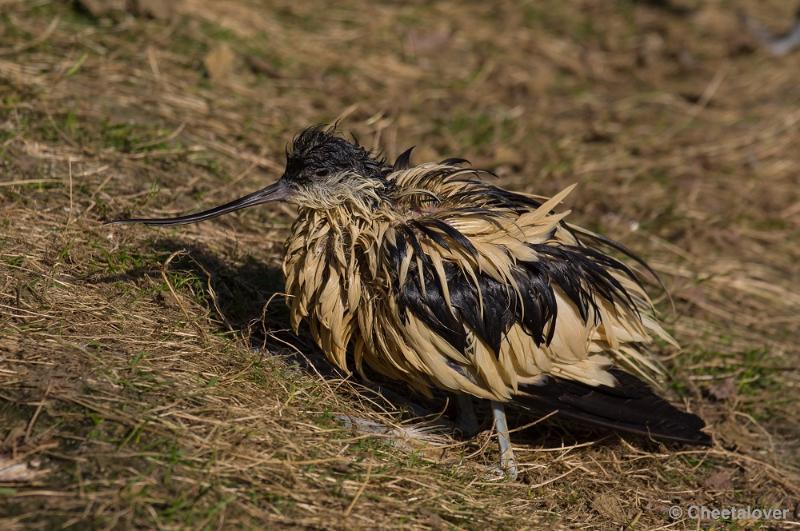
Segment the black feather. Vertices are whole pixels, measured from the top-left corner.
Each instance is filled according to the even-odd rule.
[[[446,250],[450,250],[450,246],[444,237],[425,223],[423,223],[418,220],[411,220],[410,225],[420,231],[432,240],[438,245]]]
[[[426,289],[421,289],[416,262],[412,260],[405,285],[399,288],[397,298],[403,316],[407,309],[460,352],[464,353],[467,346],[467,327],[471,330],[495,352],[499,352],[502,338],[515,321],[519,313],[516,295],[504,285],[485,275],[478,275],[478,281],[484,306],[482,311],[474,284],[455,264],[449,263],[444,264],[445,276],[448,286],[452,308],[448,307],[440,283],[432,270],[428,270],[423,273]]]
[[[472,257],[477,258],[479,253],[470,240],[459,231],[445,221],[434,218],[425,221],[443,232]]]
[[[455,177],[451,180],[465,184],[464,190],[453,195],[453,199],[468,204],[478,204],[488,211],[495,209],[501,209],[522,214],[540,206],[541,202],[533,198],[497,187],[472,178],[464,177]],[[482,170],[481,173],[489,173]]]
[[[594,387],[578,382],[548,376],[539,384],[521,386],[520,390],[527,394],[515,397],[514,403],[539,412],[558,411],[559,416],[619,431],[641,435],[667,441],[676,441],[690,444],[711,445],[711,438],[701,431],[706,425],[697,415],[681,411],[653,392],[649,386],[634,376],[618,369],[609,369],[617,381],[615,387],[601,386]]]
[[[552,340],[554,335],[558,309],[554,293],[546,275],[533,264],[525,268],[519,266],[513,270],[513,275],[522,295],[522,312],[518,312],[517,319],[526,333],[532,337],[536,345],[549,344]]]
[[[646,270],[656,281],[665,292],[666,288],[661,278],[644,259],[622,244],[605,236],[588,231],[582,227],[562,222],[562,225],[581,242],[584,237],[606,246],[619,252],[636,262]],[[640,284],[640,278],[628,268],[627,268],[631,277]]]
[[[405,283],[401,286],[397,277],[392,280],[401,319],[407,319],[406,315],[409,310],[426,325],[460,352],[464,352],[466,348],[466,329],[448,307],[440,283],[436,278],[430,258],[424,254],[416,236],[411,229],[401,225],[398,229],[398,241],[396,246],[389,245],[388,254],[393,260],[392,272],[399,272],[402,262],[406,255],[409,245],[414,251],[415,255],[421,258],[422,268],[422,286],[417,261],[412,258]],[[447,286],[450,287],[450,279]]]
[[[301,131],[293,140],[287,151],[286,171],[283,178],[288,181],[300,184],[306,184],[313,180],[317,172],[333,173],[352,171],[381,180],[390,169],[385,160],[378,154],[369,152],[356,142],[352,143],[337,135],[335,131],[323,125],[317,125]]]
[[[491,349],[496,353],[500,351],[502,339],[518,317],[518,301],[516,295],[506,286],[485,275],[478,276],[478,282],[480,287],[483,304],[483,312],[481,312],[480,303],[476,296],[474,285],[460,270],[454,275],[457,281],[450,289],[451,302],[461,320]]]
[[[544,244],[532,244],[531,248],[539,254],[541,260],[524,264],[527,268],[543,269],[551,281],[560,287],[578,309],[582,318],[586,321],[588,308],[597,309],[595,297],[600,296],[611,302],[625,306],[633,315],[638,315],[638,308],[628,292],[610,272],[616,269],[636,280],[635,276],[624,264],[590,248],[581,246],[559,246]],[[595,310],[595,318],[599,314]]]
[[[416,146],[412,146],[398,156],[393,165],[393,171],[404,170],[410,168],[410,160],[411,154],[415,147]]]
[[[447,158],[439,162],[441,163],[438,164],[445,165],[453,165],[470,164],[469,160],[463,158],[459,158],[455,157],[456,158]]]
[[[461,352],[467,346],[466,333],[471,330],[498,355],[502,339],[514,323],[518,323],[537,345],[550,344],[554,336],[558,317],[558,307],[554,289],[558,288],[575,307],[584,323],[593,318],[593,324],[599,324],[598,298],[625,307],[636,316],[639,310],[636,303],[611,271],[617,270],[634,278],[633,274],[623,263],[587,247],[546,244],[530,244],[539,257],[535,261],[515,263],[512,267],[512,275],[521,295],[485,274],[476,271],[477,284],[454,263],[444,263],[445,276],[453,308],[448,306],[437,274],[430,259],[425,253],[419,239],[428,238],[445,249],[451,249],[455,244],[474,257],[477,251],[469,240],[443,220],[418,219],[396,228],[403,241],[398,249],[388,249],[398,271],[405,253],[405,245],[410,245],[423,264],[421,275],[416,261],[411,262],[405,285],[395,287],[403,312],[408,309]],[[422,276],[424,286],[419,283]]]

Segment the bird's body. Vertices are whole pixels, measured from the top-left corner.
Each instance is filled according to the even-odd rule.
[[[287,243],[284,267],[293,327],[306,320],[319,346],[338,367],[348,372],[348,345],[352,345],[352,363],[359,371],[365,363],[380,374],[406,382],[425,395],[435,388],[506,402],[519,392],[520,385],[537,383],[545,375],[559,376],[592,385],[614,386],[614,378],[605,369],[617,364],[653,378],[659,369],[640,349],[651,342],[651,334],[671,340],[655,321],[647,297],[625,265],[583,244],[552,210],[571,188],[543,204],[531,197],[504,191],[480,180],[481,172],[452,165],[426,164],[389,173],[386,195],[368,206],[355,197],[339,197],[323,208],[302,208]]]
[[[180,218],[138,221],[153,224],[176,224],[197,221],[252,204],[285,198],[299,205],[299,214],[286,245],[284,269],[292,323],[296,330],[305,320],[314,338],[331,362],[344,371],[370,369],[429,395],[432,388],[493,401],[498,428],[506,425],[501,404],[511,403],[542,410],[557,410],[566,417],[631,432],[694,443],[708,443],[700,418],[679,411],[653,393],[645,382],[658,382],[662,371],[647,350],[654,338],[674,342],[656,321],[654,310],[634,271],[603,251],[614,242],[563,221],[568,212],[553,212],[572,187],[547,200],[505,190],[486,182],[486,172],[465,167],[461,158],[409,167],[407,151],[392,167],[358,147],[318,127],[301,133],[288,156],[286,175],[274,186],[210,211]]]

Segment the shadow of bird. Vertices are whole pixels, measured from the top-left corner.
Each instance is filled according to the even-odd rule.
[[[163,226],[194,223],[244,208],[276,201],[293,201],[299,211],[286,244],[283,265],[291,324],[296,331],[304,321],[316,343],[334,365],[346,373],[371,371],[404,383],[426,397],[438,389],[456,396],[465,432],[475,430],[474,399],[489,401],[500,445],[502,468],[514,479],[518,474],[504,410],[508,404],[618,431],[691,444],[710,444],[701,418],[677,409],[653,392],[664,372],[648,349],[655,339],[676,344],[660,325],[638,275],[625,263],[607,252],[612,248],[649,270],[645,263],[618,243],[563,220],[570,213],[553,211],[571,192],[573,185],[547,200],[503,189],[481,179],[490,172],[471,168],[463,158],[411,166],[409,149],[392,164],[322,126],[305,129],[292,141],[283,177],[272,185],[210,210],[173,218],[117,220],[111,223],[140,223]]]

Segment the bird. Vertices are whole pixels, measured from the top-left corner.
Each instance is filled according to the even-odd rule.
[[[109,223],[172,226],[207,220],[244,208],[280,201],[295,204],[298,212],[285,245],[283,267],[291,324],[296,333],[304,321],[314,340],[330,362],[348,376],[354,372],[368,379],[367,368],[426,397],[441,391],[455,398],[464,425],[475,425],[474,401],[489,403],[500,448],[500,470],[516,480],[518,468],[509,436],[506,407],[547,414],[613,431],[693,445],[711,445],[703,419],[674,406],[658,394],[666,371],[653,352],[655,343],[678,345],[660,323],[636,263],[655,276],[644,260],[618,242],[566,220],[570,210],[557,211],[575,184],[548,198],[509,190],[494,184],[492,171],[475,168],[463,157],[411,165],[412,146],[390,163],[380,154],[341,134],[336,126],[318,125],[304,129],[287,145],[285,172],[274,184],[209,210],[177,217],[120,219]]]

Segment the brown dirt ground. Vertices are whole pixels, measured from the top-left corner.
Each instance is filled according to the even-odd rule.
[[[786,28],[794,7],[783,1],[618,1],[461,3],[249,0],[117,1],[0,0],[0,528],[220,528],[224,527],[391,528],[693,528],[712,524],[666,514],[672,504],[794,508],[800,498],[800,376],[798,352],[800,321],[800,52],[777,59],[763,52],[743,31],[736,11],[750,12],[777,29]],[[419,421],[354,379],[342,379],[325,368],[306,336],[287,333],[278,266],[292,211],[264,207],[195,226],[156,230],[140,227],[108,228],[101,221],[124,214],[172,214],[211,205],[263,186],[280,175],[284,145],[301,127],[338,118],[363,141],[393,155],[416,143],[415,161],[461,156],[497,171],[503,186],[548,195],[575,181],[580,185],[568,201],[573,220],[608,234],[643,254],[662,275],[675,304],[658,298],[667,325],[684,347],[677,357],[664,350],[672,379],[665,394],[706,418],[717,441],[712,449],[672,448],[543,422],[514,435],[523,469],[520,482],[492,481],[487,469],[498,457],[490,431],[466,442],[442,435],[434,442],[406,442],[345,427],[336,415],[351,415],[395,426]],[[795,523],[715,522],[721,528],[800,525],[790,513]]]

